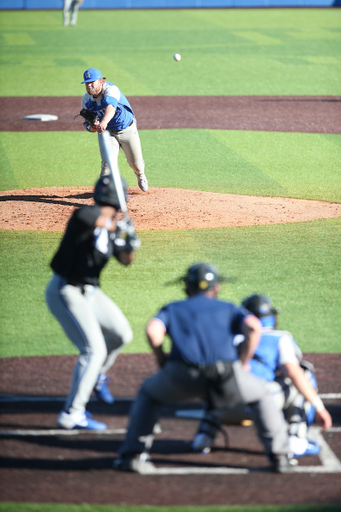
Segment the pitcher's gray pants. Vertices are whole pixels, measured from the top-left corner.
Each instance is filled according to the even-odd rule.
[[[162,405],[200,397],[204,398],[206,394],[205,379],[199,369],[187,365],[181,361],[168,361],[164,367],[155,375],[145,380],[133,405],[131,411],[129,424],[125,442],[119,451],[121,454],[140,453],[151,448],[153,427],[157,420],[159,410]],[[240,361],[236,361],[233,365],[234,374],[243,402],[250,405],[253,409],[255,422],[259,436],[264,445],[267,454],[288,454],[288,436],[285,422],[283,416],[274,403],[271,395],[265,386],[262,380],[244,370]],[[226,409],[212,411],[213,418],[217,421],[223,422],[225,414],[229,413],[229,406],[227,402]]]
[[[129,166],[133,169],[136,175],[144,174],[145,164],[143,159],[141,143],[137,128],[136,120],[134,119],[132,125],[123,130],[119,131],[108,130],[110,134],[110,140],[114,154],[113,162],[118,166],[118,156],[120,147],[123,149]],[[104,160],[101,152],[101,176],[110,174],[109,168]]]
[[[46,289],[46,301],[51,312],[59,322],[67,336],[78,349],[80,353],[77,364],[74,369],[71,387],[64,408],[69,413],[80,411],[84,412],[100,373],[105,373],[113,365],[122,346],[132,340],[133,334],[130,326],[126,318],[116,304],[97,287],[85,285],[84,295],[78,287],[66,283],[65,279],[57,274],[54,274]]]

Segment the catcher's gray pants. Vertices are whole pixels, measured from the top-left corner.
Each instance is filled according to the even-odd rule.
[[[71,387],[64,408],[67,412],[84,411],[100,373],[106,373],[113,364],[122,346],[132,340],[133,335],[130,325],[118,306],[97,287],[90,285],[85,285],[83,294],[80,288],[66,283],[65,279],[58,275],[54,274],[46,289],[46,301],[51,312],[59,322],[68,337],[80,352],[77,364],[74,369]]]
[[[123,130],[119,131],[108,130],[110,134],[110,139],[114,154],[114,162],[118,167],[118,156],[120,147],[123,149],[129,166],[133,169],[136,175],[144,174],[145,164],[143,158],[140,139],[137,128],[136,119],[134,119],[131,125]],[[101,152],[101,176],[110,174],[108,165],[105,162]]]
[[[265,385],[270,392],[278,409],[284,413],[284,417],[288,424],[287,428],[290,435],[296,435],[302,438],[307,437],[307,413],[311,406],[309,402],[306,402],[303,396],[292,383],[291,379],[279,377],[274,381],[264,381]],[[216,424],[212,420],[212,414],[207,412],[198,429],[198,432],[203,432],[209,434],[213,439],[221,423],[234,424],[238,424],[243,420],[248,419],[252,419],[252,411],[243,404],[241,404],[228,412],[225,416],[223,421]],[[312,373],[306,369],[305,372],[310,381]]]
[[[187,400],[199,397],[204,398],[206,394],[206,388],[205,379],[202,373],[198,368],[190,367],[181,361],[168,361],[164,367],[156,374],[145,381],[142,386],[135,402],[132,406],[129,425],[125,442],[120,450],[120,454],[139,453],[150,449],[153,438],[152,434],[154,425],[156,423],[160,407],[165,404]],[[274,403],[270,393],[266,388],[263,381],[244,370],[240,361],[236,361],[233,365],[234,374],[240,394],[244,403],[250,404],[254,412],[254,418],[259,436],[264,445],[267,454],[283,454],[288,453],[288,436],[285,422],[283,416]],[[217,421],[224,422],[224,414],[228,414],[228,402],[225,410],[212,411],[213,418]]]

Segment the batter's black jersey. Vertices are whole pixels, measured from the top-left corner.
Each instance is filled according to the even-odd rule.
[[[93,206],[86,206],[76,210],[71,217],[68,223],[67,228],[59,248],[51,262],[51,267],[55,272],[63,277],[71,284],[91,284],[97,286],[99,283],[99,277],[101,271],[107,263],[111,256],[117,257],[118,253],[124,248],[125,242],[122,238],[117,237],[116,232],[110,232],[105,228],[95,227],[96,219],[102,214],[98,205]]]

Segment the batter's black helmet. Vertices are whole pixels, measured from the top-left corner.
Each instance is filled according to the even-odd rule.
[[[256,316],[256,317],[261,318],[269,316],[278,314],[278,310],[273,306],[271,299],[267,297],[262,295],[255,294],[243,299],[242,306]]]
[[[94,192],[93,196],[96,203],[103,206],[107,205],[112,206],[118,210],[120,206],[115,185],[111,177],[107,176],[101,176],[95,185]],[[121,178],[123,189],[125,196],[127,196],[127,184],[125,180]]]
[[[212,290],[216,284],[225,280],[223,277],[218,275],[218,269],[214,266],[207,263],[197,263],[192,266],[188,269],[187,273],[182,279],[185,283],[187,290],[193,293],[206,292],[204,291]]]

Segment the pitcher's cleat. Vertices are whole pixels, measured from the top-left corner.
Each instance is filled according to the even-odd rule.
[[[142,191],[147,192],[148,190],[148,182],[145,173],[143,173],[139,175],[135,175],[137,176],[138,184],[139,187]]]

